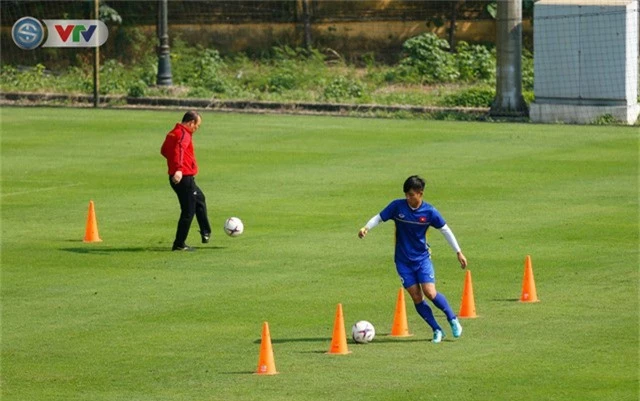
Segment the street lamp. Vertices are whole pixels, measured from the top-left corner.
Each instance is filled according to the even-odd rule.
[[[157,30],[159,42],[158,51],[158,62],[157,85],[162,86],[173,86],[172,78],[169,46],[168,23],[168,0],[159,0],[158,7],[158,17]]]

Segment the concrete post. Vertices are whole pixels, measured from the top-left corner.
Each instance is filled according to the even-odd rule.
[[[496,97],[493,102],[490,111],[490,115],[497,116],[517,116],[528,115],[527,107],[522,94],[522,65],[521,61],[522,53],[522,5],[521,0],[497,0],[497,30],[496,34],[497,68]]]

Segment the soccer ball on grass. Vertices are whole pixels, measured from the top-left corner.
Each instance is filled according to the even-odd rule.
[[[240,235],[243,233],[244,227],[243,222],[239,218],[235,217],[230,217],[225,221],[224,226],[224,232],[231,237],[235,237]]]
[[[355,323],[352,327],[352,337],[355,342],[359,344],[365,344],[373,340],[375,336],[375,328],[370,322],[362,320]]]

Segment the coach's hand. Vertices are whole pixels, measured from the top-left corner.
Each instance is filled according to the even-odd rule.
[[[179,170],[175,172],[172,178],[172,182],[175,184],[178,184],[181,180],[183,176],[182,171],[179,171]]]

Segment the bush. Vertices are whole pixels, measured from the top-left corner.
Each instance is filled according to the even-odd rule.
[[[445,96],[442,102],[442,105],[452,107],[490,107],[495,97],[495,89],[484,87],[475,87],[477,88],[466,89],[460,92]]]
[[[613,125],[620,124],[620,121],[615,117],[611,114],[605,114],[598,117],[592,121],[593,126],[594,125]]]
[[[534,87],[534,63],[533,56],[526,48],[523,52],[522,61],[522,91],[533,91]]]
[[[156,43],[157,39],[155,35],[146,33],[139,27],[121,26],[115,30],[115,34],[113,38],[113,44],[115,52],[115,57],[121,62],[130,65],[137,65],[142,63],[147,59],[151,57],[156,59]],[[110,36],[110,41],[112,40]]]
[[[466,42],[460,41],[456,47],[457,53],[455,57],[457,66],[461,80],[471,82],[476,81],[487,82],[495,80],[496,64],[496,59],[495,54],[485,47],[478,45],[470,45]]]
[[[146,92],[147,86],[144,81],[140,80],[130,85],[127,94],[127,96],[136,98],[145,96]]]
[[[43,64],[38,64],[33,67],[24,68],[21,72],[15,67],[7,65],[2,67],[2,71],[1,84],[4,89],[13,88],[19,91],[45,90],[51,85],[54,80],[51,74]]]
[[[209,98],[211,97],[211,93],[206,89],[201,87],[195,87],[188,91],[187,96],[187,97],[194,98]]]
[[[434,33],[425,33],[410,39],[404,42],[403,47],[406,57],[400,61],[399,66],[398,77],[410,78],[415,76],[414,72],[419,75],[421,83],[447,82],[451,82],[457,79],[460,75],[456,67],[454,55],[449,52],[450,47],[447,41],[439,38]]]
[[[532,103],[535,99],[535,95],[533,91],[534,90],[528,90],[522,92],[523,97],[526,103],[528,104]]]
[[[134,80],[134,74],[132,70],[128,69],[121,63],[114,59],[106,60],[100,69],[100,79],[99,92],[104,95],[108,94],[121,93],[127,92],[131,82]]]
[[[192,87],[200,87],[215,93],[224,93],[227,88],[227,84],[222,76],[221,72],[225,65],[218,51],[214,49],[204,49],[199,46],[194,48],[190,48],[178,38],[174,42],[174,49],[171,54],[172,72],[174,83]]]
[[[268,78],[268,91],[272,92],[281,93],[286,90],[290,90],[296,88],[296,79],[292,72],[286,71],[281,71],[276,73],[272,76]]]
[[[100,76],[101,94],[125,94],[131,97],[147,96],[213,98],[255,101],[260,100],[279,102],[326,102],[461,107],[489,107],[495,96],[491,83],[495,82],[495,53],[491,48],[459,42],[456,54],[448,53],[448,43],[432,34],[426,34],[408,40],[405,44],[405,58],[395,66],[376,64],[374,55],[368,54],[364,58],[367,69],[360,69],[346,63],[338,53],[332,51],[331,56],[312,50],[276,47],[259,59],[251,58],[245,54],[236,54],[223,59],[217,50],[188,46],[178,37],[171,46],[173,88],[156,87],[158,55],[142,54],[133,61],[108,60],[103,63]],[[44,65],[17,68],[7,65],[1,66],[0,83],[4,91],[48,91],[64,93],[92,93],[92,73],[89,59],[80,65],[57,73],[47,70]],[[529,103],[533,98],[533,92],[526,87],[532,87],[533,65],[531,54],[526,52],[523,56],[523,95]],[[445,115],[433,114],[430,118],[450,118],[457,115],[449,112]],[[443,84],[454,79],[460,79],[460,84]]]
[[[340,76],[340,77],[334,79],[325,87],[323,95],[326,100],[339,100],[347,98],[359,98],[363,96],[364,89],[362,84],[357,81]]]

